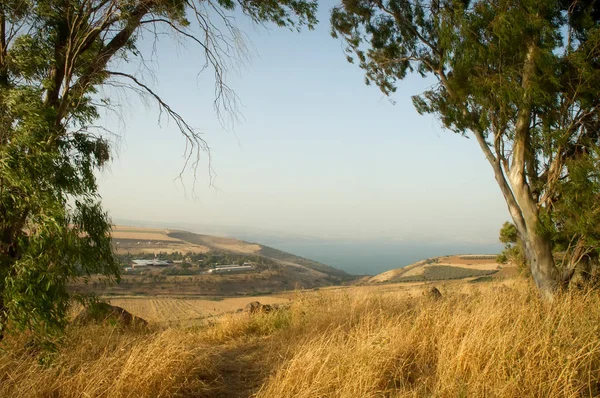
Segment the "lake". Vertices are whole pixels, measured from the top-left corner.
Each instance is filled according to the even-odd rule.
[[[434,243],[395,241],[367,241],[357,242],[345,241],[279,239],[268,242],[263,240],[259,243],[303,257],[317,261],[343,270],[349,273],[359,275],[363,274],[374,275],[391,269],[400,268],[423,259],[450,254],[495,254],[501,252],[503,247],[500,243],[496,244],[474,243]]]

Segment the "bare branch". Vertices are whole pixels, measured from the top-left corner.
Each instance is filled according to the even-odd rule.
[[[110,75],[125,78],[131,81],[140,89],[139,93],[144,93],[151,96],[155,100],[159,106],[160,113],[166,112],[169,118],[173,119],[186,140],[186,150],[184,154],[185,162],[179,176],[181,179],[189,164],[191,165],[194,175],[194,186],[196,179],[196,171],[200,158],[201,151],[206,152],[208,159],[208,171],[211,185],[213,184],[215,175],[212,166],[211,152],[208,143],[203,139],[198,131],[189,125],[181,115],[175,111],[154,91],[134,76],[126,73],[114,71],[105,71]],[[191,159],[194,154],[196,156],[194,160]]]

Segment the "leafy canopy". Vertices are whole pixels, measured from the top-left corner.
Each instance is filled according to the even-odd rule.
[[[348,60],[357,63],[365,72],[366,84],[376,84],[387,96],[394,93],[409,72],[435,77],[437,83],[412,99],[418,112],[435,114],[447,129],[459,134],[475,138],[492,167],[517,231],[524,243],[528,257],[536,263],[545,262],[546,271],[533,275],[540,278],[558,278],[551,255],[537,261],[554,239],[563,242],[572,249],[580,244],[588,253],[598,241],[599,188],[598,181],[600,125],[598,88],[600,84],[600,3],[571,0],[344,0],[331,13],[332,35],[343,39]],[[576,256],[565,265],[572,268]]]
[[[107,84],[132,88],[156,101],[161,110],[171,117],[189,142],[188,159],[207,147],[201,136],[173,109],[139,77],[124,72],[123,65],[129,62],[144,62],[144,56],[136,46],[144,34],[155,40],[163,33],[191,42],[205,55],[206,65],[214,71],[216,83],[216,102],[227,109],[232,93],[225,80],[228,57],[235,56],[240,35],[231,13],[242,14],[259,24],[270,23],[287,28],[313,27],[315,23],[316,2],[312,0],[127,0],[3,0],[0,4],[0,334],[9,327],[13,330],[30,329],[48,337],[64,328],[70,301],[67,285],[73,278],[102,274],[110,281],[119,280],[119,268],[111,247],[109,218],[100,205],[95,172],[109,162],[111,153],[110,133],[95,124],[101,107],[115,109],[114,99],[100,96],[98,89]]]

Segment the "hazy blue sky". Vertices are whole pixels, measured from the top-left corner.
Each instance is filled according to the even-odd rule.
[[[112,116],[102,120],[122,134],[113,164],[100,175],[100,189],[104,204],[115,221],[131,220],[178,225],[207,225],[241,226],[285,233],[337,239],[365,239],[378,238],[473,242],[495,242],[500,224],[509,217],[490,168],[473,139],[465,139],[443,130],[433,117],[417,115],[409,98],[433,83],[414,75],[401,82],[393,104],[375,87],[365,86],[362,70],[346,61],[340,42],[329,36],[329,5],[322,2],[317,30],[298,33],[273,28],[269,31],[240,22],[251,46],[252,60],[228,78],[241,101],[240,111],[243,117],[232,129],[224,129],[217,119],[212,104],[214,92],[210,70],[197,76],[203,57],[193,45],[182,47],[165,38],[157,48],[156,74],[153,79],[146,75],[144,79],[194,126],[202,130],[212,149],[216,188],[210,188],[206,164],[201,164],[198,171],[195,200],[191,195],[192,173],[187,170],[184,181],[187,195],[181,183],[174,180],[182,169],[185,144],[173,122],[157,126],[157,109],[130,97],[123,113],[124,127]],[[142,49],[148,52],[150,44],[144,43]]]

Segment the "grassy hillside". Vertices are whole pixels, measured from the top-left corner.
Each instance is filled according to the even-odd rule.
[[[416,291],[383,291],[379,288],[364,287],[298,295],[291,307],[265,315],[229,314],[190,328],[167,328],[154,326],[147,330],[128,330],[108,325],[71,328],[55,353],[45,354],[30,348],[25,337],[7,337],[0,351],[0,396],[5,397],[238,397],[279,398],[340,397],[561,397],[596,396],[600,394],[600,295],[596,292],[572,292],[559,297],[552,303],[542,302],[533,287],[522,281],[507,286],[494,282],[482,285],[455,284],[439,286],[444,297],[440,300],[429,299]]]

